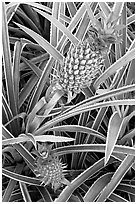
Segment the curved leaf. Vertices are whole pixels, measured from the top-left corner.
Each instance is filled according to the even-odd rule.
[[[53,56],[53,58],[59,62],[61,64],[63,64],[63,61],[64,57],[58,52],[60,51],[56,51],[58,50],[54,48],[51,44],[38,34],[32,30],[20,24],[16,23],[15,24],[17,25],[25,32],[33,38],[38,44],[52,56]]]
[[[37,130],[36,129],[35,135],[43,134],[46,130],[48,128],[58,123],[59,122],[64,120],[68,118],[79,114],[85,112],[93,110],[99,108],[111,106],[120,105],[135,105],[135,100],[118,100],[116,101],[111,101],[107,102],[97,103],[94,105],[93,104],[91,105],[87,104],[89,105],[82,106],[80,107],[63,114],[56,117],[50,121],[48,122]]]
[[[5,124],[4,125],[5,127],[9,125],[11,122],[12,124],[12,121],[18,118],[20,118],[24,120],[24,118],[28,115],[24,112],[23,112],[19,114],[14,117],[13,116],[11,120],[10,120]]]
[[[11,109],[13,115],[15,116],[17,114],[17,110],[16,105],[17,105],[15,101],[15,94],[13,84],[15,83],[13,83],[12,66],[11,56],[10,49],[9,37],[8,30],[8,26],[6,17],[5,4],[6,3],[2,2],[2,10],[3,14],[2,19],[2,39],[3,49],[4,69],[6,84],[8,100],[8,103]]]
[[[125,158],[120,165],[114,174],[110,182],[107,186],[103,191],[100,196],[97,200],[97,202],[104,202],[111,194],[116,188],[119,184],[129,169],[130,169],[134,162],[135,158],[134,156],[129,155],[125,157]]]
[[[100,193],[110,181],[113,175],[113,173],[109,172],[111,173],[107,173],[102,176],[96,180],[93,184],[89,189],[85,195],[84,198],[84,202],[94,202],[96,198],[97,198]]]
[[[42,197],[44,202],[53,202],[52,198],[46,187],[40,186],[36,186]]]
[[[67,154],[77,152],[105,152],[105,148],[107,146],[104,144],[85,144],[81,145],[73,145],[62,147],[57,148],[51,151],[56,154],[57,153],[59,155]],[[126,146],[119,145],[115,145],[113,152],[116,153],[128,154],[133,156],[134,155],[135,157],[135,148]]]
[[[119,184],[119,186],[117,188],[118,192],[119,191],[125,192],[130,194],[135,195],[135,187],[128,184],[121,184],[123,183]]]
[[[64,137],[60,136],[48,135],[42,135],[38,136],[34,136],[33,138],[35,141],[44,142],[67,142],[74,141],[74,139],[72,138]],[[5,139],[2,141],[2,145],[10,145],[17,144],[23,142],[29,141],[33,141],[32,138],[29,138],[31,137],[24,134],[21,134],[20,137],[17,138]]]
[[[27,132],[32,132],[35,128],[41,124],[35,124],[34,124],[33,120],[34,122],[36,115],[36,114],[46,103],[45,97],[42,97],[35,105],[33,109],[30,113],[27,118],[26,131]],[[36,125],[36,127],[34,126]]]
[[[32,6],[33,7],[37,7],[35,8],[40,9],[46,11],[46,12],[51,14],[52,13],[52,9],[44,5],[38,3],[32,2],[24,2],[24,3]],[[60,18],[65,21],[65,22],[70,23],[70,18],[68,16],[64,15],[61,13],[60,14]]]
[[[135,111],[131,112],[128,116],[124,117],[121,124],[119,136],[120,136],[119,139],[122,139],[123,135],[128,124],[130,119],[135,116]]]
[[[70,32],[68,28],[67,28],[55,18],[52,16],[42,11],[35,8],[33,9],[36,11],[44,17],[48,19],[50,21],[56,26],[57,26],[57,28],[61,30],[69,39],[74,45],[77,45],[79,42],[79,40]]]
[[[33,178],[21,175],[22,174],[18,174],[3,168],[2,170],[2,174],[9,178],[13,179],[17,181],[23,182],[30,185],[40,185],[41,183],[39,179],[35,178]]]
[[[110,76],[118,70],[123,67],[129,62],[135,58],[135,49],[131,49],[133,50],[127,52],[124,56],[120,58],[107,69],[106,68],[105,72],[98,77],[94,84],[95,89],[97,89],[98,86],[103,82]]]
[[[127,202],[129,201],[124,198],[114,193],[112,193],[109,198],[112,202],[121,202],[119,203],[123,202]]]
[[[30,165],[33,169],[33,164],[35,159],[34,158],[30,153],[23,145],[19,144],[13,144],[15,148],[23,157]],[[13,138],[14,139],[13,135],[3,126],[2,129],[2,133],[4,136],[4,137],[8,139],[12,139]]]
[[[4,107],[6,114],[10,120],[11,118],[12,120],[13,115],[8,103],[6,96],[6,94],[4,93],[2,93],[2,104]],[[3,90],[3,92],[4,92],[4,91]]]
[[[9,23],[15,13],[18,7],[18,8],[20,3],[17,3],[16,5],[14,5],[8,8],[8,9],[6,9],[6,13],[7,13],[7,23]],[[7,8],[7,7],[6,8]]]
[[[77,186],[79,186],[86,180],[93,175],[98,171],[103,168],[103,162],[104,158],[102,158],[93,165],[87,169],[78,176],[71,182],[71,186],[66,186],[59,196],[55,201],[56,202],[66,202],[70,197],[75,189],[79,187]]]
[[[58,101],[64,94],[65,93],[61,90],[57,90],[49,101],[46,105],[44,115],[47,116],[48,116],[48,115],[52,110]]]
[[[118,113],[118,112],[114,112],[111,117],[109,121],[108,128],[106,143],[105,158],[105,166],[108,161],[112,153],[117,140],[119,136],[120,128],[120,127],[122,123],[122,117],[121,119]]]
[[[48,131],[61,131],[76,132],[80,132],[89,134],[94,135],[104,140],[105,140],[105,136],[99,132],[91,128],[86,127],[78,125],[61,125],[63,126],[58,126],[48,129]]]
[[[2,199],[2,202],[9,202],[10,200],[11,194],[12,194],[17,182],[16,180],[10,179],[9,184],[8,182],[8,186],[7,186]],[[15,168],[14,173],[21,174],[22,170],[23,170],[24,164],[19,164],[19,162]]]
[[[14,82],[14,86],[13,84],[15,95],[15,99],[17,108],[17,112],[19,110],[19,106],[18,108],[19,102],[19,88],[20,76],[20,72],[19,68],[21,55],[23,48],[25,44],[22,44],[21,40],[16,42],[15,43],[14,49],[13,60],[13,70]]]
[[[124,86],[120,88],[111,90],[111,91],[104,93],[100,95],[97,95],[90,97],[89,98],[82,101],[78,103],[72,107],[71,107],[65,111],[63,112],[65,113],[73,109],[75,109],[79,107],[82,107],[82,105],[85,106],[87,106],[89,102],[91,105],[91,103],[94,104],[98,102],[109,98],[115,96],[129,92],[134,91],[135,89],[135,84],[132,85]]]

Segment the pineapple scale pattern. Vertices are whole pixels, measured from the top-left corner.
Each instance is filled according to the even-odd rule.
[[[36,169],[35,167],[34,171],[37,177],[41,180],[41,185],[45,185],[44,186],[51,184],[51,186],[54,190],[55,191],[60,187],[64,178],[64,176],[63,171],[66,166],[62,164],[58,157],[54,156],[50,156],[50,158],[46,159],[44,159],[40,157],[36,162]]]
[[[90,85],[92,83],[93,77],[94,79],[101,68],[102,68],[103,64],[103,58],[101,54],[99,52],[95,51],[92,50],[91,47],[90,43],[87,41],[82,42],[84,43],[80,43],[76,46],[70,49],[64,61],[64,65],[62,66],[61,67],[59,71],[59,83],[63,88],[63,90],[67,92],[70,91],[73,93],[77,94],[81,92],[81,89],[86,87]]]

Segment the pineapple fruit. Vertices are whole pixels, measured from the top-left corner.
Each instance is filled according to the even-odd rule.
[[[103,14],[101,20],[101,21],[96,20],[96,25],[90,27],[88,31],[88,38],[83,42],[81,42],[76,46],[70,48],[65,59],[58,72],[58,76],[52,84],[53,91],[52,94],[58,89],[62,89],[64,92],[68,94],[69,102],[79,93],[82,91],[82,88],[88,87],[93,81],[104,65],[103,60],[104,55],[108,52],[110,44],[113,43],[120,42],[120,39],[117,34],[118,33],[117,31],[123,28],[122,25],[117,25],[118,19],[120,18],[115,16],[115,15],[112,11],[108,17],[109,18],[104,18]]]
[[[63,183],[67,184],[64,175],[64,168],[67,167],[63,164],[62,164],[61,160],[59,160],[58,156],[54,154],[51,154],[51,150],[52,146],[47,144],[48,143],[43,143],[45,144],[39,145],[39,147],[38,151],[39,155],[37,159],[36,159],[34,172],[37,178],[38,177],[41,181],[41,185],[47,186],[45,185],[51,185],[52,189],[54,189],[55,192],[62,184]]]
[[[98,70],[102,68],[103,64],[103,59],[99,52],[96,52],[91,49],[90,43],[87,40],[70,49],[64,62],[64,66],[61,67],[59,74],[59,85],[60,83],[62,87],[65,92],[72,92],[72,96],[74,94],[80,93],[82,88],[83,88],[90,85],[92,82],[93,78],[95,78],[97,73],[98,73]]]

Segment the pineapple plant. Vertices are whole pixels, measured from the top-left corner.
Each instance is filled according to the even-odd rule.
[[[61,187],[62,183],[65,183],[66,185],[64,174],[64,168],[66,167],[61,161],[58,157],[57,155],[51,153],[51,151],[52,145],[48,145],[47,143],[43,143],[41,146],[39,143],[38,148],[38,152],[39,156],[37,158],[35,163],[36,167],[35,167],[34,171],[36,175],[41,181],[41,185],[47,186],[45,185],[51,185],[52,189],[55,191],[59,188]]]
[[[77,46],[71,46],[63,63],[63,65],[61,65],[59,69],[57,78],[51,84],[53,92],[58,89],[62,89],[64,92],[68,94],[68,98],[73,99],[77,94],[81,92],[83,88],[90,86],[90,85],[100,72],[104,65],[104,56],[109,50],[109,46],[111,45],[109,44],[121,42],[120,37],[118,37],[118,30],[124,28],[121,26],[117,25],[119,18],[115,16],[113,12],[111,12],[109,16],[107,18],[103,18],[103,14],[101,21],[96,20],[96,25],[91,25],[88,30],[87,35],[88,36],[83,42],[79,42]]]
[[[134,202],[135,196],[135,179],[134,175],[135,171],[134,160],[135,155],[134,150],[135,141],[134,128],[134,100],[127,96],[135,91],[134,82],[134,51],[130,52],[131,46],[133,50],[134,40],[134,35],[135,17],[132,12],[128,10],[128,3],[116,2],[107,8],[108,3],[98,2],[82,2],[78,3],[68,2],[53,2],[49,9],[47,3],[40,3],[13,4],[12,3],[4,3],[5,5],[2,21],[3,26],[3,51],[4,55],[3,60],[3,102],[2,153],[4,159],[2,173],[3,193],[3,202],[122,202]],[[95,89],[103,82],[102,88],[107,88],[107,81],[105,81],[109,76],[111,80],[109,82],[112,91],[107,90],[107,97],[106,101],[103,94],[84,100],[82,93],[68,106],[63,109],[68,111],[61,112],[61,108],[57,103],[64,93],[72,99],[78,93],[83,91],[86,96],[87,90],[82,88],[91,85]],[[123,40],[120,46],[110,47],[113,53],[109,52],[110,68],[116,60],[117,70],[110,72],[106,75],[101,74],[101,82],[96,85],[96,79],[100,73],[100,68],[103,73],[105,69],[103,62],[104,55],[109,51],[109,45],[114,42],[119,42],[118,31],[122,26],[118,24],[118,15],[122,23],[128,27],[120,33]],[[45,91],[49,85],[49,75],[53,75],[57,65],[61,64],[59,68],[58,77],[53,81],[49,90],[57,91],[53,96],[49,102],[45,96]],[[70,47],[65,60],[61,53],[62,49],[65,45],[64,40],[66,36],[74,45]],[[52,36],[49,34],[49,43],[47,42],[44,30],[48,28],[46,22],[51,25]],[[89,24],[90,10],[95,17],[99,16],[99,21],[94,21],[87,31]],[[106,17],[113,9],[115,16],[112,12],[107,20],[100,16],[98,10],[102,11]],[[49,143],[42,144],[44,141],[55,142],[53,150]],[[72,34],[77,29],[77,38]],[[70,83],[71,79],[74,75],[74,83]],[[14,25],[16,21],[21,30]],[[61,30],[59,22],[64,25]],[[117,131],[121,133],[117,138]],[[37,150],[38,143],[42,143]],[[31,35],[31,41],[26,40],[30,37]],[[128,20],[124,17],[126,13]],[[79,39],[84,39],[79,42],[77,45]],[[64,168],[67,163],[67,170]],[[34,154],[35,149],[38,154]],[[14,27],[16,32],[13,33]],[[53,63],[55,64],[53,71]],[[22,48],[25,42],[25,47]],[[50,56],[49,61],[47,56]],[[69,136],[69,141],[66,136]],[[32,44],[32,37],[34,40]],[[56,26],[57,34],[55,31]]]

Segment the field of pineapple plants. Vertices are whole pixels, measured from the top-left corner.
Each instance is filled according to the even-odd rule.
[[[135,202],[135,2],[40,2],[36,3],[32,2],[21,3],[13,2],[2,3],[2,9],[2,107],[2,202]]]

